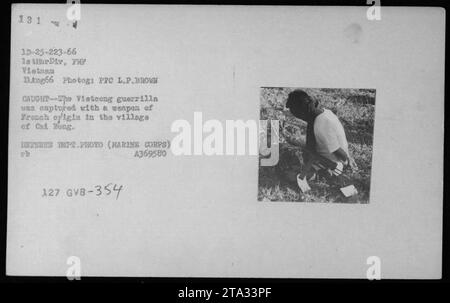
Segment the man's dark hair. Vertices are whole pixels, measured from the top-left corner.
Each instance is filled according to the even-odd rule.
[[[322,112],[319,108],[319,103],[317,100],[315,101],[303,90],[298,89],[289,93],[287,103],[286,101],[286,106],[294,116],[308,123],[307,127],[306,136],[306,145],[308,150],[315,150],[316,141],[314,133],[314,121],[317,116]]]
[[[312,108],[318,107],[318,101],[314,101],[305,91],[298,89],[289,93],[288,98],[286,104],[286,108],[289,108],[293,115],[300,118],[304,118],[303,114],[304,115],[310,113]]]
[[[286,107],[291,109],[292,108],[296,107],[297,108],[301,108],[305,106],[307,104],[313,100],[310,97],[305,91],[299,89],[293,91],[289,93],[288,98],[286,103]]]

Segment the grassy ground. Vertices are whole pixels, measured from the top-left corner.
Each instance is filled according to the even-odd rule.
[[[275,167],[259,167],[259,178],[258,201],[322,202],[333,203],[369,203],[369,198],[372,155],[373,134],[375,103],[375,90],[363,89],[303,89],[313,98],[318,101],[323,107],[331,110],[338,116],[345,129],[349,146],[349,150],[359,168],[355,171],[346,171],[345,175],[338,183],[322,177],[310,182],[311,191],[305,194],[301,193],[296,183],[296,176],[303,168],[302,150],[305,140],[306,124],[298,119],[284,115],[283,110],[288,94],[295,88],[262,88],[261,93],[261,106],[260,111],[262,120],[278,119],[283,126],[283,131],[280,131],[280,161]],[[343,196],[339,190],[340,186],[354,184],[359,193],[350,199]]]

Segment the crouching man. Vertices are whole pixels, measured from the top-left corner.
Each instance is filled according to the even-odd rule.
[[[348,149],[348,144],[343,126],[336,115],[330,110],[320,108],[318,102],[313,100],[307,93],[301,90],[295,90],[290,93],[285,106],[295,117],[307,122],[306,149],[303,153],[304,167],[299,176],[302,181],[305,177],[309,180],[314,178],[317,172],[322,170],[327,172],[331,176],[340,176],[346,166],[350,165],[352,169],[356,168],[354,161],[350,157]]]

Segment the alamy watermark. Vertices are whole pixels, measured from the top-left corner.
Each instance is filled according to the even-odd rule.
[[[72,22],[72,26],[75,28],[77,27],[78,23],[81,19],[81,5],[80,0],[67,0],[66,4],[67,4],[66,14],[66,18],[71,22]]]
[[[67,279],[72,280],[80,280],[81,278],[81,261],[79,257],[75,256],[71,256],[69,257],[68,257],[66,262],[69,266],[66,272],[66,275]]]
[[[273,166],[277,164],[279,159],[279,120],[273,120],[269,121],[265,120],[249,120],[245,121],[241,120],[226,120],[224,125],[221,121],[215,119],[203,121],[203,114],[200,112],[194,112],[193,124],[186,120],[176,120],[171,124],[171,129],[176,135],[171,142],[171,150],[173,154],[178,156],[182,155],[231,156],[253,155],[254,156],[261,155],[261,166]]]
[[[366,272],[366,278],[369,280],[381,280],[381,259],[377,256],[369,256],[366,261],[367,265],[370,265]]]
[[[366,15],[368,20],[372,21],[377,20],[377,21],[381,20],[381,0],[367,0],[366,4],[371,5],[368,9],[367,8]]]

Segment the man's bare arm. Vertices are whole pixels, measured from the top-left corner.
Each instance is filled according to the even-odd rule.
[[[338,159],[344,161],[342,162],[348,163],[348,160],[349,158],[346,152],[341,148],[338,149],[334,152],[333,153]]]

